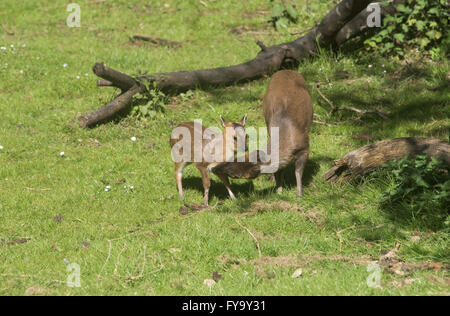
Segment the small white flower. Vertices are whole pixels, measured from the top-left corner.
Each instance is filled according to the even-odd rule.
[[[107,188],[105,188],[105,192],[108,192],[110,190]]]
[[[66,63],[64,63],[63,66],[65,68],[69,65]]]
[[[64,152],[60,152],[60,156],[62,157],[66,154]]]
[[[319,68],[319,70],[321,73],[323,69],[321,68]]]
[[[2,50],[6,50],[7,48],[3,46],[1,47],[0,48]]]
[[[129,187],[132,191],[134,188],[134,186],[129,186]]]
[[[22,48],[26,48],[26,44],[24,44],[23,43]]]
[[[136,137],[132,136],[134,137],[131,137],[131,141],[135,142],[136,141]]]
[[[76,76],[77,79],[80,79],[80,76]]]
[[[108,189],[110,189],[113,188],[109,185],[105,187]]]
[[[384,69],[384,73],[387,73],[386,69],[385,71]]]
[[[88,73],[83,74],[87,77],[88,75]]]
[[[12,48],[14,48],[14,45],[12,44],[9,46]]]
[[[371,63],[369,66],[368,64],[368,68],[372,68],[372,67]]]
[[[2,150],[4,148],[1,144],[0,146],[0,150]]]

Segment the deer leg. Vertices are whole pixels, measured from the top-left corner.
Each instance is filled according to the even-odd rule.
[[[276,183],[277,193],[279,193],[279,194],[283,191],[284,177],[284,169],[280,170],[278,170],[274,175]]]
[[[208,168],[198,167],[196,168],[198,168],[200,172],[202,177],[202,181],[204,189],[204,205],[206,206],[210,205],[208,204],[209,198],[210,179]]]
[[[184,168],[186,164],[182,162],[183,163],[176,163],[175,166],[175,171],[174,173],[177,187],[179,195],[181,199],[184,199],[184,195],[182,185],[182,180],[183,168]]]
[[[297,192],[299,197],[303,196],[302,195],[302,178],[304,167],[305,167],[308,156],[308,151],[303,151],[298,157],[295,163],[295,173],[297,185]]]
[[[230,187],[230,185],[229,181],[228,176],[224,175],[217,175],[219,178],[224,184],[229,194],[231,199],[235,199],[235,197]]]

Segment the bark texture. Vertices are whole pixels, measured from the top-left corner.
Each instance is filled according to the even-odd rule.
[[[335,165],[323,175],[325,180],[333,183],[341,181],[346,182],[357,179],[359,177],[367,175],[386,162],[392,160],[409,156],[413,156],[421,154],[425,154],[440,160],[450,166],[450,143],[439,139],[423,138],[405,137],[385,140],[356,149],[349,152],[341,159],[335,161]]]

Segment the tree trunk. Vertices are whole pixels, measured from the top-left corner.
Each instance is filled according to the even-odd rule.
[[[392,160],[414,155],[425,154],[440,160],[450,167],[450,143],[439,139],[406,137],[401,138],[389,139],[365,146],[349,152],[341,159],[335,161],[335,166],[324,174],[324,180],[334,183],[339,181],[346,182],[356,179],[359,177],[367,175],[386,162]]]

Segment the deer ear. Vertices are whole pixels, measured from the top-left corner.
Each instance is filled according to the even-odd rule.
[[[225,126],[228,121],[221,115],[220,114],[220,119],[222,123],[222,126],[225,127]]]
[[[244,126],[246,125],[247,115],[246,113],[243,118],[242,118],[240,123]]]

